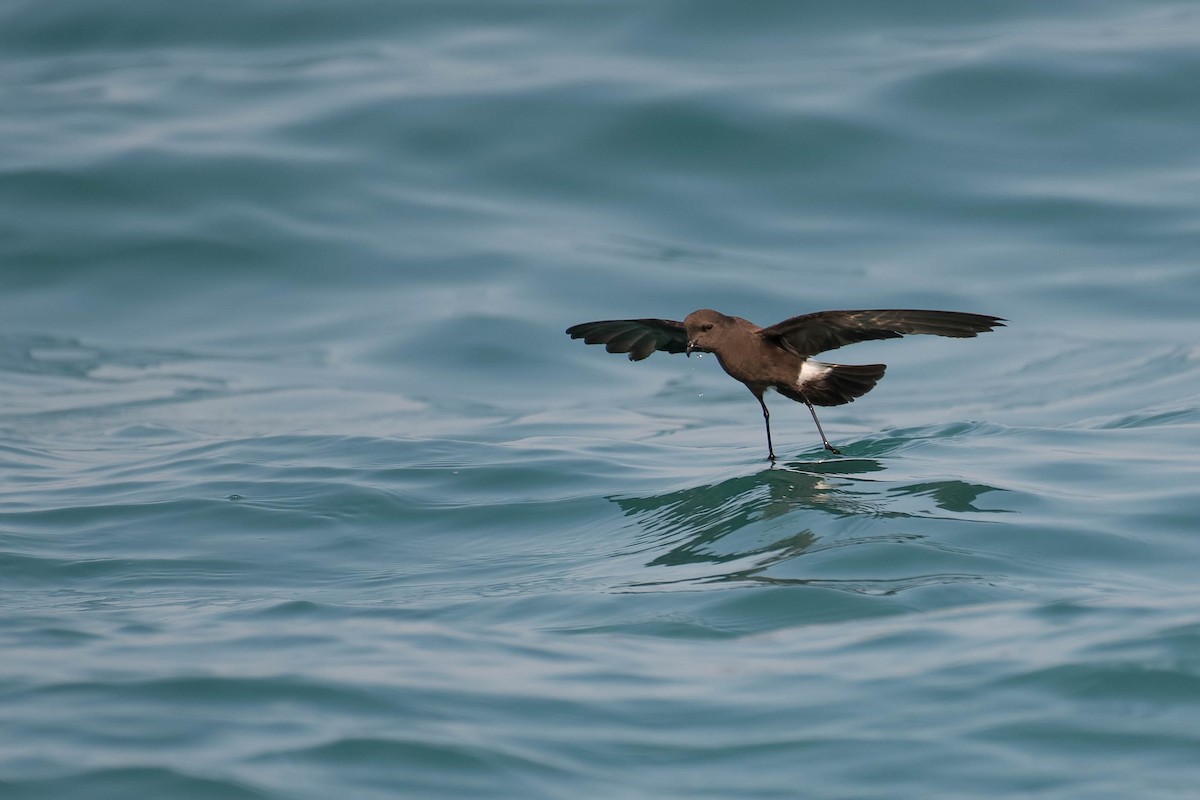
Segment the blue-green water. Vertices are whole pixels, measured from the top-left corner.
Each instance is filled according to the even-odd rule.
[[[476,2],[17,2],[0,9],[0,797],[13,798],[1080,798],[1194,798],[1200,767],[1200,5],[1169,2],[962,3]],[[821,418],[844,458],[826,458],[803,406],[772,400],[778,466],[768,467],[758,404],[711,359],[658,355],[636,364],[566,338],[565,326],[593,319],[682,315],[709,306],[765,324],[821,308],[942,307],[1006,316],[1010,326],[971,341],[921,337],[847,347],[834,360],[891,365],[876,391]]]

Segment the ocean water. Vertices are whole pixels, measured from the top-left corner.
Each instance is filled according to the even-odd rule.
[[[0,7],[0,798],[172,798],[1193,798],[1200,779],[1200,9],[1194,2],[808,3],[455,1],[175,3],[11,0]],[[803,406],[771,400],[778,464],[768,465],[758,404],[711,359],[658,354],[637,364],[565,337],[566,326],[593,319],[682,316],[704,306],[764,323],[826,308],[941,307],[1003,316],[1009,326],[972,340],[911,337],[838,350],[833,361],[889,364],[888,376],[864,399],[820,414],[842,457],[825,454]]]

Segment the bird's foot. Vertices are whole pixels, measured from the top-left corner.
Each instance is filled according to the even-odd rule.
[[[842,451],[841,451],[828,442],[824,442],[824,448],[833,454],[842,455]]]

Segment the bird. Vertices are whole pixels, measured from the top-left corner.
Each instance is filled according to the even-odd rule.
[[[836,406],[848,403],[870,391],[885,373],[885,364],[851,365],[820,362],[812,357],[857,342],[897,338],[911,334],[927,334],[966,339],[1004,326],[1006,320],[998,316],[952,311],[902,309],[829,310],[795,316],[768,327],[760,327],[745,319],[705,308],[689,314],[682,322],[664,319],[604,320],[573,325],[564,331],[573,339],[582,339],[587,344],[604,344],[608,353],[626,353],[631,361],[641,361],[657,351],[676,354],[712,353],[727,374],[744,384],[760,403],[766,429],[769,462],[776,462],[765,392],[770,388],[787,398],[808,406],[825,450],[841,455],[825,435],[814,406]]]

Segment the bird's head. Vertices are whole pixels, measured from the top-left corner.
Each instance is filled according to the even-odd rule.
[[[723,330],[736,321],[732,318],[711,309],[703,309],[690,313],[684,320],[687,337],[686,353],[690,356],[693,351],[704,352],[715,352],[717,342]]]

